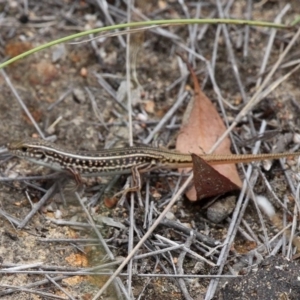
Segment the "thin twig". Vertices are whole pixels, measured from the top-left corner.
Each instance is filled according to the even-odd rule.
[[[183,275],[184,273],[183,265],[184,259],[186,255],[186,251],[184,249],[180,254],[178,258],[177,265],[177,270],[179,275]],[[183,278],[180,278],[178,279],[179,285],[184,296],[186,300],[192,300],[194,299],[190,296],[186,286],[185,282]],[[187,239],[184,245],[184,248],[188,248],[189,249],[193,241],[194,236],[192,231],[191,234]]]
[[[24,219],[20,224],[20,225],[17,227],[21,229],[25,227],[28,222],[36,213],[46,202],[53,194],[56,190],[58,185],[56,181],[48,190],[38,203],[34,204],[31,211],[30,212]]]
[[[0,71],[6,82],[9,87],[16,98],[18,102],[33,125],[39,134],[43,139],[52,139],[56,137],[54,136],[53,136],[46,138],[43,132],[38,125],[30,112],[20,96],[19,95],[17,91],[14,87],[9,78],[3,68]]]

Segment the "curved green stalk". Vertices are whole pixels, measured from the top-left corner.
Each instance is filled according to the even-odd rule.
[[[77,38],[92,34],[119,29],[131,28],[144,26],[163,25],[173,25],[200,24],[213,24],[211,25],[225,24],[244,25],[274,28],[281,29],[289,29],[292,27],[284,25],[268,22],[258,21],[244,20],[222,19],[171,19],[169,20],[151,20],[147,21],[126,23],[103,27],[85,31],[52,41],[48,43],[41,45],[23,53],[8,60],[0,64],[0,69],[16,61],[29,55],[39,51],[57,44],[63,43]],[[122,32],[119,33],[122,34]]]

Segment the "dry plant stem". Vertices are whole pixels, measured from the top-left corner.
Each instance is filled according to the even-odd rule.
[[[200,41],[204,39],[205,37],[205,35],[209,27],[209,25],[207,24],[203,24],[199,30],[199,32],[197,36],[197,39]],[[216,11],[214,10],[212,10],[212,11],[209,15],[208,17],[212,19],[214,19],[216,15]],[[200,2],[199,4],[201,5]]]
[[[270,35],[268,44],[266,48],[265,53],[261,66],[259,73],[259,77],[256,83],[256,87],[257,89],[260,85],[262,80],[262,75],[265,71],[267,64],[272,48],[277,31],[274,27],[270,31]],[[282,18],[287,12],[290,8],[290,6],[288,3],[280,12],[276,18],[275,19],[275,23],[281,23]]]
[[[133,257],[135,258],[132,259],[136,260],[143,259],[147,257],[153,257],[153,256],[168,252],[183,248],[185,246],[182,244],[178,245],[177,245],[166,248],[161,249],[156,251],[152,251],[152,252],[139,255]]]
[[[61,176],[61,172],[56,172],[48,175],[38,176],[22,176],[15,178],[6,178],[0,177],[0,182],[20,181],[24,181],[29,180],[27,181],[34,180],[40,180],[55,179]]]
[[[44,192],[48,191],[35,184],[33,184],[29,182],[26,181],[28,180],[24,180],[24,185],[25,183],[27,187],[31,187],[38,191],[43,192],[41,193],[46,193]],[[33,204],[29,195],[28,191],[25,191],[25,194],[28,201],[30,202],[31,206],[33,206]]]
[[[125,297],[126,300],[130,300],[132,299],[127,293],[127,291],[122,281],[119,277],[117,277],[114,282],[114,286],[116,291],[116,299],[120,299],[121,300]]]
[[[155,33],[164,37],[166,37],[170,39],[171,40],[175,39],[176,40],[180,40],[180,37],[173,33],[168,30],[164,29],[160,27],[156,27],[152,29],[150,29],[150,30]],[[137,9],[133,7],[131,7],[133,13],[137,16],[141,18],[141,19],[145,21],[149,21],[150,19],[145,16],[141,11],[140,9]]]
[[[0,215],[2,216],[9,221],[13,228],[15,228],[15,226],[19,227],[21,222],[22,221],[20,221],[15,218],[11,216],[6,212],[0,208]]]
[[[258,246],[259,245],[261,244],[261,243],[259,239],[252,229],[251,229],[250,225],[246,222],[247,221],[243,219],[242,222],[242,223],[246,229],[249,233],[250,235],[250,239],[254,240]]]
[[[218,25],[216,31],[215,36],[213,49],[212,54],[211,60],[210,62],[213,76],[215,73],[215,69],[217,57],[218,52],[218,48],[219,44],[220,36],[222,28],[222,26],[220,25]]]
[[[37,131],[42,138],[47,140],[42,131],[27,108],[25,104],[19,95],[17,91],[14,87],[6,73],[4,69],[1,69],[0,71],[6,82],[9,87],[16,98],[18,102],[24,111],[27,116],[30,120]],[[48,139],[50,138],[52,137],[48,137]]]
[[[291,75],[300,68],[300,63],[295,67],[291,70],[291,71],[284,75],[285,76],[280,77],[276,80],[270,84],[270,86],[263,91],[259,97],[260,101],[261,100],[264,98],[279,86],[283,81],[287,80],[290,75]]]
[[[111,14],[111,15],[115,17],[115,19],[120,20],[124,20],[126,17],[126,11],[121,9],[122,8],[118,8],[116,5],[107,3],[108,4],[108,8]],[[119,34],[118,31],[117,33]]]
[[[50,275],[45,274],[45,277],[53,284],[61,291],[66,295],[70,298],[68,299],[77,300],[69,293],[55,281],[49,276]]]
[[[109,131],[108,127],[107,127],[105,122],[103,116],[100,111],[95,100],[95,98],[94,96],[88,87],[85,87],[85,91],[86,91],[89,98],[91,102],[93,111],[96,117],[102,125],[107,131]]]
[[[218,140],[211,151],[212,152],[221,144],[223,140],[235,127],[238,123],[248,112],[260,99],[260,94],[267,85],[275,72],[291,48],[296,42],[299,38],[300,34],[300,30],[299,28],[296,34],[295,34],[293,38],[280,56],[279,58],[261,85],[256,92],[252,97],[246,106],[242,109],[233,122],[220,138]]]
[[[217,279],[226,278],[233,278],[242,277],[244,276],[234,275],[208,275],[182,274],[138,274],[137,276],[141,277],[145,277],[149,276],[149,277],[168,278],[188,278],[186,279],[193,278],[203,278],[212,279],[219,278]]]
[[[198,24],[195,24],[190,26],[190,40],[189,40],[191,45],[190,46],[191,50],[192,48],[193,52],[197,52],[196,47],[197,36],[198,26],[199,28]],[[200,18],[201,8],[201,3],[197,3],[196,6],[195,18],[198,19]],[[190,61],[192,66],[195,67],[195,57],[194,55],[190,55],[189,57],[189,61]]]
[[[141,300],[144,294],[146,289],[150,283],[152,279],[153,278],[147,278],[147,280],[143,287],[140,291],[139,296],[135,299],[140,300]]]
[[[286,257],[291,258],[293,253],[292,252],[292,248],[294,240],[295,239],[297,239],[297,237],[295,237],[295,233],[297,225],[297,221],[298,215],[297,206],[295,203],[294,208],[294,213],[292,227],[289,242],[287,253]]]
[[[291,216],[293,215],[290,211],[286,209],[286,208],[278,197],[276,193],[274,191],[271,185],[267,179],[264,173],[259,169],[258,170],[258,171],[263,180],[265,185],[272,195],[272,196],[281,207],[284,211],[285,211]],[[283,163],[282,166],[283,168]],[[283,170],[284,172],[284,169]]]
[[[224,11],[224,16],[225,14],[227,18],[228,17],[229,11],[231,8],[235,0],[231,0],[227,1]]]
[[[271,240],[270,238],[270,242],[271,244],[278,239],[278,237],[284,234],[292,225],[293,224],[291,224],[287,225],[288,226],[282,228]],[[262,244],[260,245],[256,248],[257,251],[261,251],[265,249],[263,248],[266,247]],[[283,243],[282,244],[283,240],[282,237],[279,241],[281,246],[279,247],[282,247]],[[268,255],[271,256],[271,255],[272,254]]]
[[[34,204],[34,205],[31,211],[24,219],[20,224],[18,227],[20,229],[24,228],[28,222],[35,214],[46,202],[53,194],[56,191],[57,187],[57,183],[54,183],[48,190],[38,203]]]
[[[221,25],[222,30],[225,37],[226,45],[229,57],[229,59],[232,65],[232,69],[240,90],[242,97],[244,103],[247,103],[247,98],[244,87],[241,80],[240,75],[234,53],[230,37],[227,28],[227,26],[223,25]],[[225,111],[223,107],[222,108],[223,104],[220,97],[218,97],[218,101],[220,106],[222,110],[222,113],[225,119],[226,125],[228,128],[228,124],[227,117]],[[255,128],[253,124],[252,115],[253,114],[249,114],[249,116],[247,116],[252,132],[253,135],[255,135]],[[224,11],[223,13],[222,7],[219,0],[218,0],[217,5],[219,13],[220,16],[224,16]],[[225,13],[227,14],[230,8],[233,3],[229,1],[226,8],[225,9]],[[238,148],[234,145],[235,151]],[[231,138],[232,142],[235,140]]]
[[[49,274],[64,274],[69,276],[86,275],[90,276],[91,275],[109,275],[113,273],[104,270],[103,272],[97,272],[98,269],[101,269],[102,266],[97,266],[92,268],[75,270],[73,272],[71,267],[70,269],[71,271],[65,271],[58,266],[48,266],[49,271],[46,272]],[[186,274],[181,274],[183,275],[175,274],[154,274],[151,276],[164,277],[171,277],[173,276],[178,278],[182,277],[183,278],[212,278],[231,277],[239,277],[235,275],[208,275]],[[28,274],[32,275],[36,274],[43,275],[45,274],[45,270],[33,271],[35,270],[25,270],[17,271],[8,269],[4,270],[0,269],[0,274],[6,274],[4,273],[11,274],[15,273],[22,274]],[[112,266],[121,262],[119,261],[104,265],[106,266]],[[120,273],[121,276],[128,276],[128,273]],[[286,230],[291,226],[288,226],[279,233],[282,234],[284,230]],[[142,277],[148,274],[136,274]],[[52,271],[55,267],[59,271]],[[68,276],[64,276],[65,279]],[[275,236],[278,237],[278,235]]]
[[[20,267],[20,270],[14,268],[14,267],[10,268],[0,269],[0,274],[5,274],[5,272],[11,274],[15,273],[24,274],[44,274],[45,270],[49,274],[59,274],[75,276],[76,275],[87,275],[108,274],[112,274],[110,268],[122,262],[124,260],[122,259],[118,259],[118,260],[108,263],[89,268],[69,268],[58,266],[43,266],[39,265],[38,268],[40,270],[29,270],[25,269],[24,271],[22,264]],[[121,273],[122,276],[126,276],[129,274],[125,273]],[[24,268],[28,266],[24,265]],[[56,269],[55,271],[52,269]]]
[[[218,274],[222,274],[224,266],[227,260],[230,248],[232,244],[236,234],[238,226],[240,223],[244,212],[248,204],[249,199],[248,195],[244,201],[244,197],[249,186],[248,185],[248,181],[251,175],[253,167],[249,164],[246,174],[242,189],[239,197],[232,217],[232,221],[229,226],[228,231],[226,238],[224,242],[224,247],[223,247],[219,256],[217,264],[219,267]],[[205,300],[210,300],[214,296],[219,280],[212,280],[209,285],[206,293]],[[257,153],[261,144],[260,140],[256,142],[253,152],[255,154]],[[266,127],[266,122],[263,122],[259,132],[260,134],[264,132]]]
[[[288,183],[288,185],[291,191],[294,198],[296,199],[297,195],[296,197],[296,190],[294,186],[293,181],[290,176],[289,173],[286,168],[284,161],[281,159],[280,158],[279,162],[284,173],[286,179]]]
[[[232,244],[234,239],[240,222],[244,212],[248,204],[249,196],[244,199],[247,189],[247,184],[245,180],[244,183],[232,217],[232,221],[229,226],[228,231],[226,238],[224,242],[224,247],[223,247],[219,256],[217,264],[219,267],[218,274],[221,275],[226,262]],[[205,300],[211,300],[214,295],[218,285],[219,280],[212,280],[209,285],[206,293]],[[252,166],[249,166],[247,172],[247,178],[249,178],[252,171]]]
[[[104,14],[106,18],[109,23],[109,24],[113,25],[115,24],[112,18],[109,13],[108,8],[108,4],[106,0],[96,0],[96,2]],[[126,46],[126,44],[122,36],[120,35],[118,35],[118,38],[121,45],[124,49]],[[117,29],[116,31],[118,31]]]
[[[257,244],[257,241],[260,245],[260,241],[258,240],[256,240],[251,236],[240,226],[239,226],[238,230],[243,237],[247,240],[253,242],[255,241]],[[230,221],[230,218],[227,218],[228,223],[230,223],[231,219]],[[245,220],[242,220],[243,225],[244,225],[243,221]]]
[[[155,135],[166,123],[174,114],[177,110],[180,107],[187,96],[188,94],[188,92],[184,92],[177,100],[173,105],[163,117],[160,121],[150,133],[147,138],[143,140],[144,145],[145,144],[149,144]]]
[[[135,254],[137,251],[144,243],[164,218],[166,214],[175,203],[180,196],[191,182],[193,177],[191,174],[178,191],[172,198],[171,200],[162,213],[161,213],[153,224],[146,233],[128,255],[121,265],[118,268],[93,298],[93,300],[97,300],[107,288],[113,281],[114,279],[121,271]]]
[[[183,74],[185,75],[180,75],[176,80],[167,87],[166,88],[166,92],[169,92],[174,88],[180,83],[184,80],[190,75],[187,74]]]
[[[12,271],[23,270],[39,267],[43,265],[43,262],[39,262],[32,264],[20,265],[14,266],[7,268],[0,269],[3,271]],[[3,264],[0,266],[3,267]]]
[[[213,86],[214,92],[217,94],[219,103],[222,102],[227,103],[225,104],[233,110],[240,110],[232,105],[222,97],[221,92],[216,82],[214,75],[214,70],[210,62],[204,58],[204,57],[197,53],[193,53],[193,55],[201,61],[205,62],[206,64],[207,70]],[[176,43],[177,45],[189,53],[191,52],[191,50],[183,44],[181,43]]]
[[[47,297],[49,299],[57,299],[66,300],[66,298],[64,297],[56,296],[52,294],[44,292],[34,290],[21,287],[17,286],[7,285],[3,284],[5,285],[1,285],[0,287],[13,289],[12,293],[17,291],[20,292],[24,292],[39,295],[43,297]]]
[[[166,219],[162,220],[159,224],[177,230],[184,233],[186,235],[190,235],[191,229],[188,228],[184,226],[177,222],[176,222]],[[211,247],[215,247],[215,246],[220,243],[214,240],[210,237],[198,232],[193,233],[195,234],[197,239]]]
[[[169,26],[167,25],[160,25],[162,26],[156,25],[151,25],[153,26],[148,26],[136,28],[126,29],[122,30],[122,36],[124,33],[124,35],[143,32],[149,29],[157,28],[165,26]],[[95,40],[99,39],[99,36],[95,36],[97,37],[94,37],[76,42],[71,42],[68,44],[72,45],[85,44],[89,42],[95,41]],[[101,38],[109,38],[114,37],[120,35],[120,33],[108,33],[106,34],[101,34]],[[119,75],[120,76],[107,73],[103,73],[102,75],[106,77],[107,76],[111,78],[123,78],[123,76]],[[98,47],[96,50],[98,51]]]
[[[268,252],[270,253],[270,244],[267,231],[263,217],[261,211],[258,206],[256,197],[252,189],[249,189],[249,191],[251,195],[251,199],[254,203],[256,210],[257,213],[259,217],[259,220],[261,224],[264,237],[264,243]],[[258,173],[256,169],[255,172],[255,174],[258,178]]]
[[[24,289],[29,289],[31,288],[45,285],[49,283],[49,281],[48,279],[44,279],[44,280],[37,281],[33,283],[28,284],[22,287]],[[10,289],[3,291],[0,292],[0,297],[3,296],[14,293],[15,291],[16,290],[11,287],[7,286]],[[57,281],[59,281],[64,279],[68,277],[69,276],[56,276],[58,277],[53,277],[52,280]],[[6,287],[2,285],[1,285],[0,286],[1,287]]]
[[[297,205],[298,211],[298,215],[300,212],[300,198],[299,200],[300,194],[300,184],[298,181],[295,197],[295,204]],[[299,181],[299,178],[298,179]]]
[[[130,223],[129,232],[128,249],[128,253],[130,253],[131,252],[133,248],[134,236],[134,198],[135,194],[133,193],[131,193],[130,198]],[[132,259],[128,262],[127,269],[128,276],[127,279],[127,291],[131,298],[132,296],[133,298],[132,291],[132,271],[133,261]]]
[[[184,246],[183,248],[184,250],[185,251],[193,256],[194,258],[200,260],[198,261],[203,261],[209,265],[213,267],[217,266],[214,263],[198,254],[196,252],[189,249]],[[161,240],[166,242],[171,245],[179,245],[175,242],[171,241],[171,240],[164,237],[160,235],[154,235]]]
[[[172,270],[173,272],[171,273],[176,273],[176,268],[174,263],[174,259],[173,255],[169,252],[163,255],[162,255],[165,259],[165,260],[170,262],[168,263],[170,263],[173,270]],[[159,237],[156,236],[156,238],[160,239],[159,238]],[[168,273],[170,272],[165,272]],[[160,242],[162,242],[161,240]]]
[[[114,256],[112,252],[110,250],[102,236],[97,227],[95,223],[81,199],[80,195],[76,192],[75,193],[76,197],[78,200],[85,213],[86,214],[90,224],[99,239],[101,246],[103,246],[104,249],[107,254],[111,260],[114,260]]]
[[[182,99],[183,95],[186,91],[186,85],[188,77],[182,77],[182,82],[181,80],[179,88],[178,90],[177,99]],[[182,75],[187,73],[186,69],[186,65],[182,63],[182,61],[178,56],[178,63],[181,76]]]
[[[280,220],[280,224],[282,227],[286,227],[287,225],[287,216],[285,212],[287,210],[288,200],[285,194],[284,199],[284,206],[286,207],[285,211],[284,211],[282,216],[282,220]],[[282,236],[283,247],[282,248],[282,255],[285,256],[286,256],[287,244],[287,240],[289,237],[289,235],[290,231],[285,231]],[[275,219],[276,221],[276,218],[273,218],[273,220]],[[280,228],[279,225],[278,227]]]
[[[85,227],[92,228],[93,226],[91,224],[78,222],[71,221],[67,221],[54,219],[47,217],[46,218],[46,219],[57,225],[61,225],[77,227]],[[97,228],[102,229],[103,229],[103,226],[101,225],[96,225]]]
[[[227,26],[223,25],[221,25],[222,30],[225,37],[226,45],[229,57],[229,59],[232,65],[232,69],[240,90],[242,98],[244,103],[247,103],[247,98],[243,84],[240,75],[234,53],[230,37],[227,28]],[[218,97],[218,102],[222,112],[226,125],[227,129],[229,127],[228,120],[223,104],[220,97]],[[253,135],[257,134],[256,133],[252,118],[252,114],[248,114],[247,118],[250,124],[251,130]],[[217,5],[219,13],[220,16],[224,16],[224,11],[223,13],[222,7],[219,0],[218,0]],[[232,142],[236,152],[237,152],[237,148],[235,144],[234,145],[234,140],[231,135],[230,137]],[[232,3],[228,2],[226,9],[228,12]]]
[[[145,201],[144,218],[143,228],[146,229],[149,221],[149,207],[150,191],[150,187],[149,180],[147,179],[145,187],[145,195],[144,197]]]
[[[297,65],[300,63],[300,59],[294,59],[296,60],[292,60],[286,63],[282,64],[280,68],[283,69],[288,68],[292,66]],[[295,98],[293,97],[290,99],[292,100],[294,105],[299,109],[299,104],[296,100],[295,102]]]
[[[81,205],[87,216],[92,227],[94,231],[97,235],[99,239],[100,243],[103,247],[110,259],[113,260],[114,258],[113,254],[112,253],[106,243],[98,229],[94,222],[94,221],[91,216],[87,210],[78,193],[75,193],[75,194]],[[118,282],[120,283],[122,282],[117,280],[119,279],[117,277],[113,282],[116,291],[118,292],[120,287],[123,291],[124,289],[123,284],[119,285],[118,286]],[[130,299],[127,294],[125,290],[124,292],[124,295],[126,295],[126,299]]]
[[[244,31],[245,31],[244,38],[243,55],[243,57],[248,57],[249,38],[250,32],[250,27],[246,25]],[[252,15],[252,0],[247,0],[247,5],[246,12],[245,16],[247,20],[250,20]]]
[[[247,101],[247,99],[244,87],[243,86],[242,81],[240,77],[237,65],[236,60],[234,56],[234,52],[232,48],[232,45],[230,41],[230,37],[226,25],[221,25],[225,39],[226,44],[229,56],[229,59],[232,65],[233,72],[235,76],[236,80],[238,84],[241,95],[244,102],[245,104]],[[221,3],[220,4],[220,0],[217,0],[216,2],[220,18],[224,18],[224,15]]]
[[[23,11],[24,9],[24,14],[27,15],[28,15],[29,11],[28,8],[28,1],[26,0],[27,1],[23,1],[24,6]]]
[[[193,25],[188,25],[189,37],[189,48],[195,51],[195,39],[196,41],[195,32],[191,29],[193,29]],[[178,1],[182,8],[183,14],[184,12],[185,17],[189,19],[190,17],[190,15],[187,7],[183,0],[180,0]],[[189,61],[191,62],[193,59],[193,58],[190,52],[190,54],[188,60]]]
[[[68,95],[72,93],[73,88],[74,87],[70,88],[59,97],[55,102],[48,106],[47,111],[50,111],[65,99]]]
[[[157,257],[156,260],[156,266],[159,266],[164,273],[167,274],[169,273],[169,269],[167,269],[167,267],[161,262],[159,257]],[[163,257],[166,260],[164,261],[169,261],[170,264],[174,263],[173,262],[168,260],[168,259],[164,254]],[[171,280],[173,283],[177,283],[176,282],[175,278],[171,278]],[[153,270],[155,270],[154,268]]]
[[[275,246],[274,246],[272,251],[269,256],[274,256],[278,254],[280,249],[282,248],[283,244],[283,240],[281,239],[280,238]]]
[[[64,271],[47,271],[48,274],[52,274],[54,275],[61,274],[70,276],[91,275],[111,275],[112,273],[113,272],[109,271],[106,270],[102,272],[92,271],[94,272],[84,270],[80,270],[78,271],[72,272],[71,270],[70,272]],[[23,274],[40,275],[44,275],[45,273],[45,271],[34,271],[30,270],[22,271],[24,270],[18,271],[4,271],[0,270],[0,274]],[[128,276],[128,274],[126,273],[122,273],[119,275],[124,276]]]
[[[38,238],[37,240],[41,242],[45,242],[54,243],[54,242],[61,243],[91,243],[98,242],[98,239],[96,238],[78,238],[73,238],[67,239],[69,238],[63,239],[65,238],[60,239],[50,238]]]
[[[112,262],[106,263],[89,268],[67,267],[62,266],[46,265],[42,264],[44,263],[27,264],[3,263],[2,265],[3,269],[1,269],[1,272],[8,272],[12,273],[18,271],[18,270],[22,270],[30,268],[38,268],[43,270],[44,272],[45,270],[52,271],[53,269],[57,270],[53,272],[76,272],[71,274],[78,274],[78,272],[91,275],[94,274],[94,271],[104,270],[109,269],[114,266],[122,262],[125,259],[119,258],[118,259]],[[32,270],[28,270],[29,273]],[[37,271],[40,272],[42,271]]]
[[[98,82],[101,87],[105,89],[105,90],[120,107],[126,111],[128,111],[128,107],[121,102],[119,100],[116,93],[110,85],[104,78],[100,73],[95,73],[94,71],[94,75],[98,80]]]
[[[184,249],[180,254],[178,258],[177,266],[177,270],[179,275],[183,275],[184,271],[183,266],[183,262],[186,255],[186,251]],[[186,300],[193,300],[191,296],[189,295],[185,282],[183,278],[179,278],[178,281],[182,292]],[[191,234],[187,239],[184,245],[184,248],[188,248],[188,250],[193,242],[194,236],[192,231]]]
[[[252,188],[249,188],[249,193],[251,194],[251,198],[254,202],[259,218],[260,222],[262,226],[263,231],[265,239],[264,239],[266,246],[269,252],[270,250],[270,249],[267,232],[265,225],[264,220],[262,216],[261,212],[257,204],[256,197],[254,193]],[[261,128],[259,134],[263,134],[264,130],[265,131],[267,124],[264,120],[261,125]],[[257,169],[256,171],[255,169],[255,175],[257,178],[258,173]],[[244,171],[244,166],[243,169]],[[253,176],[254,178],[254,175]]]
[[[128,131],[129,146],[133,146],[133,139],[132,120],[132,107],[131,86],[131,68],[130,53],[131,49],[130,45],[130,34],[127,34],[126,37],[126,79],[127,99],[128,119]],[[131,0],[127,0],[127,22],[129,23],[131,20]]]
[[[47,271],[47,274],[58,275],[56,274],[61,274],[71,276],[82,276],[101,275],[105,276],[109,275],[112,275],[112,272],[109,270],[104,270],[103,272],[97,271],[90,271],[88,268],[87,270],[89,271],[84,270],[74,271],[75,272],[69,271]],[[44,270],[40,271],[33,270],[29,270],[23,271],[25,270],[17,271],[4,271],[0,270],[0,274],[21,274],[40,275],[45,275],[45,271]],[[124,276],[128,276],[128,274],[126,273],[122,273],[119,275]]]
[[[154,202],[151,202],[150,207],[150,212],[148,218],[149,222],[147,223],[149,223],[147,227],[147,231],[148,229],[153,223],[154,207]]]

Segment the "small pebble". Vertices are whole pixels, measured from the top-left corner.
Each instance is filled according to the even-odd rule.
[[[236,198],[235,196],[231,196],[226,198],[219,201],[217,201],[210,206],[207,210],[207,217],[210,221],[215,223],[219,223],[229,216],[232,212],[233,211],[235,206]]]
[[[167,212],[166,217],[166,219],[171,220],[175,220],[176,219],[175,215],[171,212]]]
[[[74,88],[72,92],[74,100],[77,102],[81,104],[85,102],[86,100],[85,93],[82,89],[78,88]]]
[[[55,218],[57,219],[61,219],[62,217],[62,212],[60,210],[56,210],[54,214]]]

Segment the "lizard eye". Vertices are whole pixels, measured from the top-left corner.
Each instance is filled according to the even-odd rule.
[[[19,149],[23,152],[27,152],[27,147],[23,146]]]

